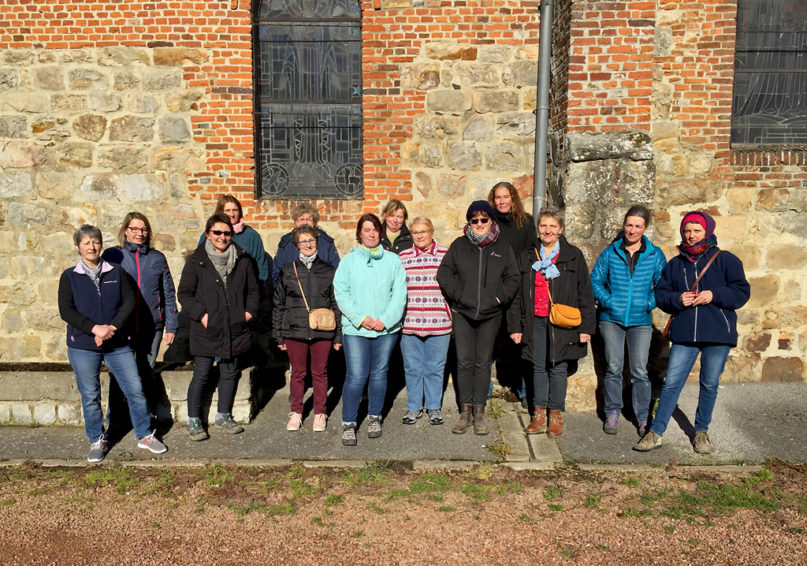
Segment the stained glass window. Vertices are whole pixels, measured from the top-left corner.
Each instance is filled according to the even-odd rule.
[[[358,0],[262,0],[256,12],[256,118],[260,196],[284,198],[362,198],[361,32]]]
[[[777,145],[807,145],[807,2],[803,0],[739,0],[738,5],[731,140],[732,144]]]

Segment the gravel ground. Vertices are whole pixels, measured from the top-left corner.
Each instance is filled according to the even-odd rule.
[[[156,468],[104,466],[77,468],[45,468],[29,465],[0,469],[0,554],[3,564],[218,564],[469,564],[561,563],[568,564],[804,564],[807,553],[807,470],[805,466],[773,461],[757,473],[732,473],[671,466],[637,471],[583,471],[570,467],[532,473],[483,464],[466,471],[412,471],[393,464],[344,469],[292,467],[263,468],[224,466]]]

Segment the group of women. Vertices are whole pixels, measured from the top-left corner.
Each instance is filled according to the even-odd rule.
[[[261,304],[272,301],[272,340],[290,358],[290,410],[287,431],[301,429],[306,376],[312,376],[314,432],[327,428],[328,361],[332,350],[344,349],[346,373],[342,394],[341,441],[346,446],[356,445],[360,403],[367,390],[367,437],[381,437],[390,355],[400,344],[408,401],[403,424],[414,425],[425,413],[431,425],[443,424],[442,405],[445,368],[452,334],[457,352],[456,382],[460,412],[451,432],[488,435],[485,411],[495,348],[507,359],[522,359],[511,376],[523,403],[531,395],[532,415],[527,434],[562,435],[567,379],[572,363],[585,356],[598,320],[606,356],[604,432],[616,435],[622,403],[622,369],[626,344],[630,361],[633,409],[641,439],[636,450],[657,448],[687,376],[701,353],[701,392],[695,426],[694,450],[704,454],[713,451],[707,432],[720,377],[730,348],[737,344],[736,311],[747,301],[750,290],[738,258],[717,248],[712,217],[701,211],[690,212],[682,220],[680,254],[669,262],[644,234],[652,216],[643,205],[629,208],[619,235],[600,255],[590,277],[583,253],[564,238],[564,217],[552,206],[537,213],[537,232],[511,183],[498,183],[484,200],[474,201],[468,208],[463,233],[446,248],[437,243],[431,219],[417,216],[407,227],[408,213],[402,201],[390,200],[381,217],[364,213],[356,225],[356,245],[341,261],[330,236],[317,227],[319,213],[305,202],[291,212],[295,228],[281,239],[273,266],[256,231],[245,225],[240,203],[233,196],[222,196],[181,276],[176,297],[190,321],[190,347],[195,367],[188,391],[188,433],[194,441],[209,438],[202,415],[202,398],[215,364],[218,369],[218,404],[214,427],[234,435],[244,430],[231,413],[244,356],[252,346],[251,324]],[[59,290],[60,313],[68,325],[68,355],[77,377],[90,444],[89,461],[101,461],[108,450],[109,432],[103,429],[98,372],[103,360],[114,376],[107,417],[109,428],[130,418],[140,446],[158,453],[167,450],[152,429],[151,373],[161,340],[170,345],[177,330],[177,311],[171,275],[164,255],[151,247],[151,228],[145,215],[129,212],[120,229],[120,247],[101,253],[102,241],[99,229],[84,225],[73,235],[80,257],[77,266],[63,272]],[[652,331],[651,312],[657,306],[674,316],[669,330],[672,345],[667,376],[655,417],[650,418],[650,385],[646,369]],[[575,321],[564,320],[557,309],[573,310]]]

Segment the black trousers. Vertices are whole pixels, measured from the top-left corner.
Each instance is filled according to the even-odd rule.
[[[201,418],[201,409],[204,393],[207,387],[209,377],[214,361],[214,357],[200,356],[194,356],[194,365],[193,376],[188,389],[187,401],[189,418]],[[237,384],[241,374],[238,357],[228,360],[221,360],[218,365],[219,372],[217,413],[231,413],[234,402]]]
[[[453,325],[457,357],[457,378],[460,404],[485,404],[487,399],[491,373],[491,363],[493,350],[496,338],[501,322],[502,315],[498,314],[491,318],[479,321],[471,319],[455,311]]]

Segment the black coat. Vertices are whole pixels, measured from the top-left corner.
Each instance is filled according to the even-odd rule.
[[[580,308],[582,321],[578,327],[571,329],[562,329],[550,324],[550,359],[553,363],[584,358],[587,352],[586,344],[579,341],[579,333],[594,335],[596,328],[596,316],[593,291],[590,283],[589,272],[584,256],[578,248],[570,244],[561,236],[558,258],[555,264],[561,275],[548,281],[552,298],[556,303]],[[510,333],[522,332],[522,357],[533,362],[534,302],[536,271],[531,268],[538,259],[534,248],[526,251],[519,256],[519,267],[521,274],[521,288],[518,299],[513,303],[508,311],[508,329]]]
[[[177,293],[178,300],[190,320],[190,354],[229,359],[248,351],[252,345],[251,324],[245,321],[245,313],[249,312],[253,317],[257,316],[259,303],[259,289],[254,264],[249,255],[235,243],[230,244],[237,249],[237,260],[225,286],[207,255],[204,241],[188,259],[183,269]],[[201,318],[208,313],[207,329],[201,323]]]
[[[272,334],[276,344],[283,344],[285,339],[302,340],[326,339],[341,343],[341,315],[334,296],[333,283],[336,267],[318,257],[314,261],[310,270],[298,259],[283,266],[274,289],[274,301]],[[295,264],[309,308],[329,308],[334,311],[336,319],[336,331],[311,330],[308,323],[308,315],[294,269]]]
[[[517,263],[511,247],[506,241],[499,239],[481,248],[471,243],[464,234],[455,240],[444,257],[437,271],[437,280],[452,310],[460,313],[473,320],[486,320],[504,310],[517,294],[519,285],[519,275]]]
[[[511,246],[517,259],[525,251],[537,245],[537,230],[533,216],[528,214],[523,224],[518,228],[512,214],[502,214],[494,209],[498,226],[500,231],[499,238],[508,242]]]
[[[412,236],[407,226],[404,223],[401,227],[400,233],[393,243],[390,242],[386,232],[386,227],[383,228],[380,243],[386,251],[389,251],[399,255],[401,251],[411,248],[414,245]]]

